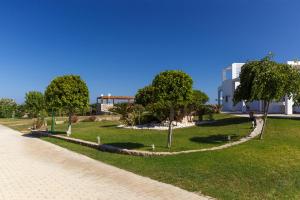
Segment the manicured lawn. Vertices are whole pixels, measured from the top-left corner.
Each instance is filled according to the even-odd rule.
[[[96,150],[67,142],[50,138],[42,138],[45,140],[96,159],[136,173],[141,175],[150,177],[157,180],[175,185],[190,191],[199,192],[221,199],[300,199],[300,120],[278,119],[270,119],[267,128],[264,140],[261,141],[256,139],[243,144],[219,151],[211,152],[203,152],[172,156],[162,157],[138,157],[100,152]]]
[[[30,132],[30,130],[28,128],[32,127],[33,123],[33,120],[31,119],[8,119],[0,118],[0,124],[7,126],[19,131],[24,132]]]
[[[63,141],[51,138],[41,138],[44,140],[85,155],[97,160],[116,166],[153,179],[172,184],[193,192],[200,192],[221,199],[300,199],[300,120],[290,119],[269,119],[264,139],[262,141],[255,139],[240,145],[219,151],[209,152],[202,152],[180,155],[161,157],[139,157],[102,152],[94,149]],[[230,123],[228,125],[224,124],[220,128],[225,129]],[[232,132],[234,132],[236,127],[232,126]],[[200,129],[209,127],[197,127]],[[175,132],[175,138],[179,135]],[[247,123],[244,125],[249,128]],[[165,142],[165,136],[162,141]]]
[[[101,136],[101,143],[108,144],[129,149],[134,149],[151,150],[151,145],[154,144],[156,148],[156,151],[168,151],[170,150],[166,147],[167,137],[167,131],[149,130],[138,130],[118,128],[119,123],[115,121],[104,121],[100,122],[82,122],[72,125],[72,137],[94,142],[97,142],[97,136]],[[250,127],[250,123],[247,118],[235,117],[231,115],[219,114],[221,115],[216,115],[217,120],[215,123],[192,127],[187,128],[175,129],[174,132],[173,144],[171,151],[177,151],[195,149],[217,146],[228,142],[228,136],[231,136],[231,140],[236,140],[247,135],[251,131]],[[59,133],[63,133],[67,128],[67,124],[57,125],[56,129]]]

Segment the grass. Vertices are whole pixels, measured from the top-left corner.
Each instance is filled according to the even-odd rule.
[[[168,151],[170,150],[166,147],[167,135],[168,131],[148,130],[138,130],[118,128],[118,122],[114,121],[104,121],[100,122],[83,122],[72,125],[72,137],[94,142],[97,142],[97,136],[100,136],[102,143],[129,149],[152,150],[151,145],[154,144],[156,151]],[[173,144],[171,151],[178,151],[204,148],[221,145],[228,142],[228,136],[231,136],[231,140],[237,140],[251,132],[249,120],[246,118],[236,117],[221,114],[215,116],[219,119],[215,123],[186,128],[176,129],[174,131]],[[67,124],[66,124],[56,126],[57,133],[63,133],[67,128]]]
[[[75,144],[51,138],[43,138],[43,140],[50,142],[100,161],[104,162],[153,179],[172,184],[193,192],[200,192],[221,199],[300,199],[300,120],[292,119],[275,119],[269,118],[264,140],[255,139],[243,144],[219,151],[209,152],[202,152],[180,155],[161,157],[138,157],[107,153]]]

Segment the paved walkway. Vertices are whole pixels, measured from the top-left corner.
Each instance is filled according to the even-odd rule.
[[[21,136],[19,132],[10,129],[0,125],[0,200],[32,200],[39,199],[43,200],[47,199],[56,200],[82,199],[101,200],[135,200],[139,199],[148,200],[177,200],[203,200],[209,198],[191,193],[174,186],[158,182],[148,178],[140,176],[134,174],[103,163],[43,141],[38,139]]]

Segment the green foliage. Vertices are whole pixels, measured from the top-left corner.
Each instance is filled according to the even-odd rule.
[[[300,75],[298,70],[289,65],[277,63],[271,60],[269,56],[259,61],[251,61],[245,64],[242,68],[240,75],[240,84],[237,88],[234,95],[234,103],[244,100],[250,102],[257,100],[261,100],[269,102],[273,100],[278,101],[286,95],[291,96],[291,95],[298,96],[299,92],[300,80]]]
[[[75,113],[76,111],[80,111],[88,107],[89,103],[89,91],[85,82],[79,76],[71,75],[67,75],[65,76],[58,77],[53,80],[47,88],[45,94],[46,103],[50,109],[62,109],[68,113],[69,115]]]
[[[202,105],[208,102],[209,100],[209,98],[206,93],[203,92],[199,90],[193,90],[192,94],[191,103],[197,105]]]
[[[25,116],[27,112],[26,113],[26,108],[25,104],[18,104],[16,108],[15,115],[17,118],[21,118]]]
[[[169,121],[168,147],[171,147],[172,135],[172,122],[175,120],[181,120],[186,112],[186,108],[191,100],[193,92],[192,88],[193,82],[192,78],[187,74],[182,71],[176,70],[169,70],[160,73],[156,75],[151,85],[139,90],[136,96],[136,101],[144,106],[153,113],[154,116],[161,121],[165,120]]]
[[[14,116],[17,106],[16,102],[12,99],[6,98],[1,98],[0,101],[0,117],[3,118],[10,118],[14,117]]]
[[[154,87],[152,85],[148,85],[150,86],[147,86],[143,88],[138,90],[137,94],[135,96],[135,103],[145,106],[146,106],[154,102],[155,102],[155,98],[153,97],[155,97],[154,92],[155,94]]]
[[[142,115],[145,109],[144,108],[142,105],[129,103],[121,103],[119,104],[115,104],[113,108],[110,109],[111,112],[116,113],[121,115],[121,119],[120,120],[126,125],[133,126],[137,124],[140,124],[141,122]]]
[[[25,96],[25,106],[28,113],[30,117],[36,117],[42,112],[46,109],[45,100],[43,93],[36,91],[29,91]]]
[[[166,104],[165,105],[177,107],[175,106],[180,105],[186,104],[191,98],[192,96],[192,89],[193,81],[191,77],[187,74],[181,71],[175,70],[169,70],[171,71],[166,71],[162,72],[155,77],[152,83],[152,85],[154,88],[154,93],[155,101],[158,102],[163,102]]]
[[[299,97],[300,85],[300,74],[298,70],[291,66],[286,64],[281,64],[271,60],[270,55],[258,61],[251,61],[245,64],[242,68],[240,75],[240,84],[237,88],[235,92],[233,100],[235,104],[243,100],[247,102],[251,102],[257,100],[262,100],[264,109],[264,125],[260,137],[261,139],[263,134],[267,118],[269,106],[270,102],[274,100],[278,101],[286,95],[289,97],[293,96],[297,99]]]
[[[65,111],[69,117],[68,136],[72,135],[71,134],[72,115],[79,112],[84,112],[84,110],[88,108],[89,104],[89,91],[87,86],[85,82],[79,76],[73,75],[64,75],[66,76],[61,76],[54,79],[47,88],[45,93],[45,97],[47,105],[50,110],[57,110],[60,112]]]
[[[199,116],[199,120],[201,121],[202,120],[202,116],[207,113],[206,110],[207,110],[207,106],[205,104],[208,102],[209,98],[205,93],[199,90],[193,90],[192,97],[188,104],[187,108],[187,112],[191,115],[195,115],[195,114]]]

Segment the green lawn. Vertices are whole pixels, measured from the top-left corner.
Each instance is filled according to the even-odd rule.
[[[256,139],[243,144],[219,151],[211,152],[203,152],[163,157],[138,157],[101,152],[90,148],[51,138],[43,138],[45,140],[96,159],[136,173],[141,175],[150,177],[157,180],[175,185],[190,191],[199,192],[221,199],[300,199],[300,120],[278,119],[270,119],[267,128],[264,140],[261,141]]]
[[[219,151],[209,152],[202,152],[180,155],[161,157],[139,157],[124,155],[101,152],[94,149],[63,141],[51,138],[43,138],[43,140],[59,145],[63,147],[101,161],[153,179],[172,184],[190,191],[199,192],[221,199],[300,199],[300,120],[284,119],[269,119],[264,140],[255,139],[240,145]]]
[[[117,126],[119,122],[113,121],[104,121],[100,122],[83,122],[72,125],[72,137],[94,142],[97,142],[97,136],[100,136],[102,143],[129,149],[134,149],[151,150],[151,145],[154,144],[156,148],[156,151],[168,151],[170,150],[166,147],[167,137],[167,131],[149,130],[138,130],[119,128]],[[192,127],[176,129],[174,131],[173,144],[171,151],[178,151],[204,148],[221,145],[229,141],[226,137],[230,135],[232,140],[236,140],[247,135],[251,131],[250,127],[250,123],[247,118],[235,117],[228,115],[221,114],[216,116],[217,120],[215,123]],[[58,133],[64,133],[67,128],[67,124],[57,125],[56,129]]]

